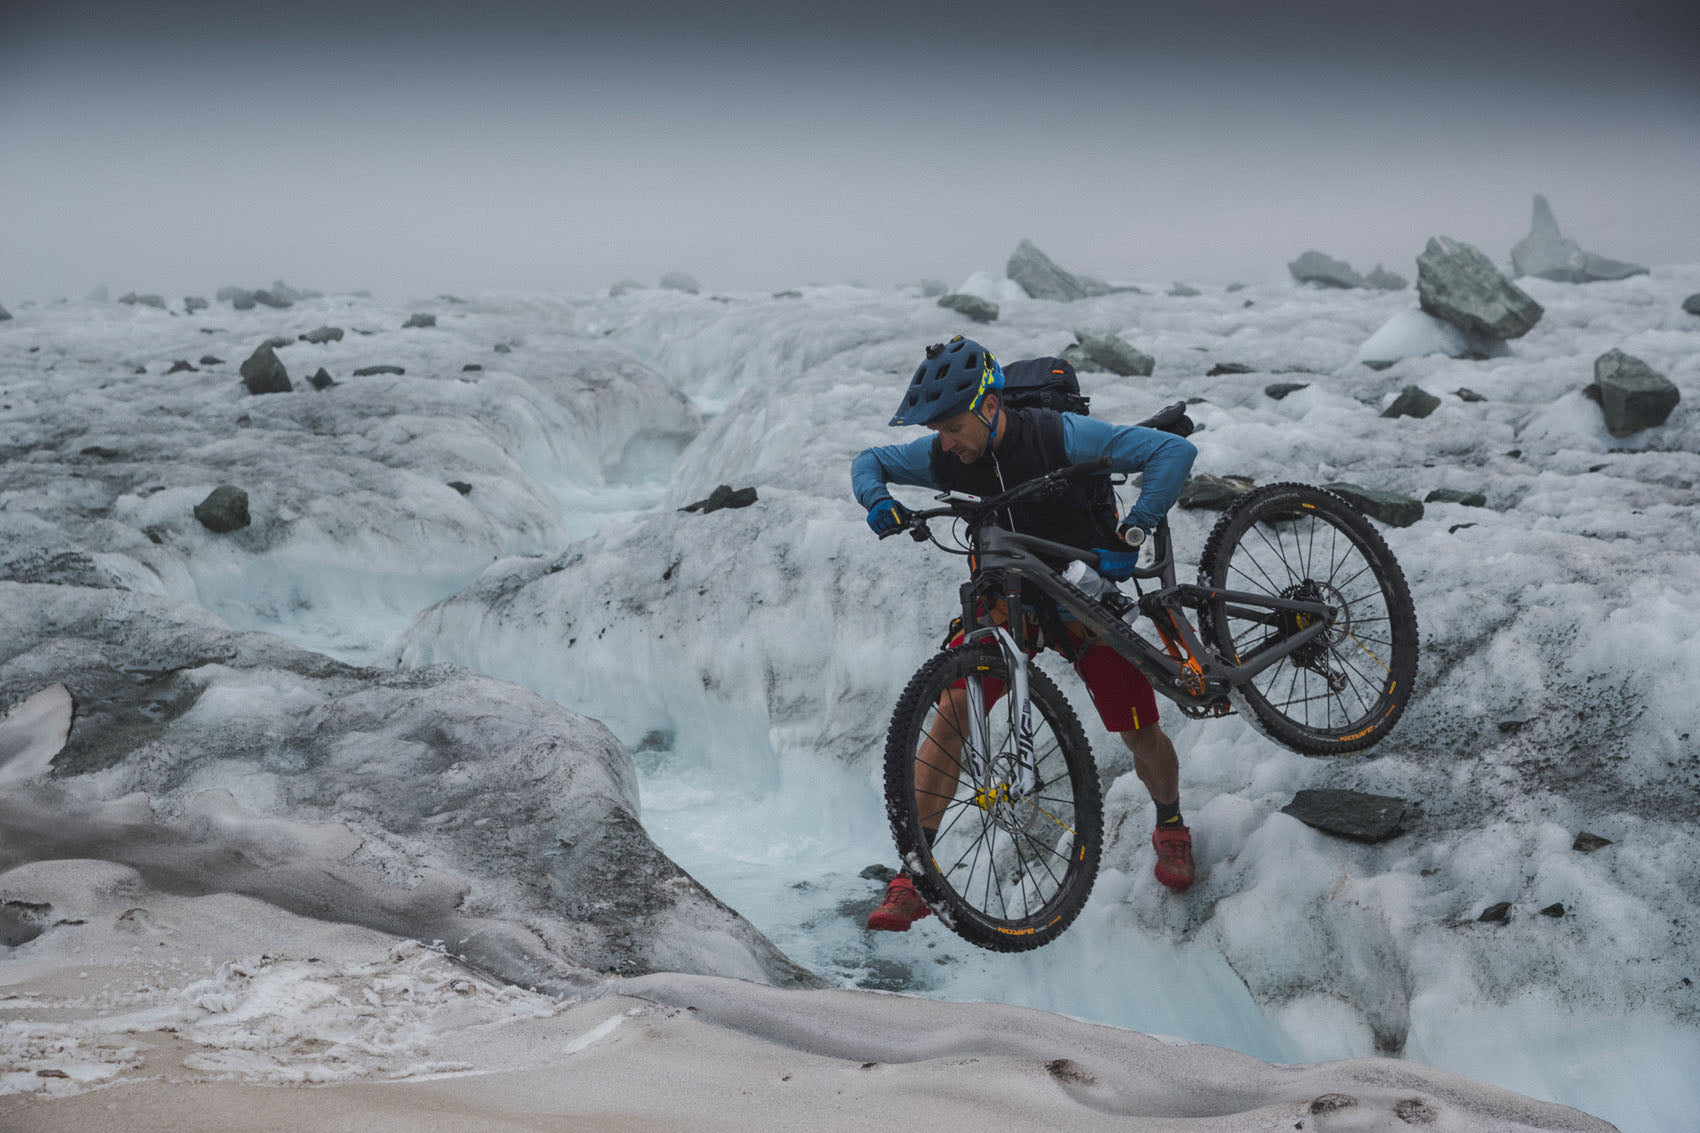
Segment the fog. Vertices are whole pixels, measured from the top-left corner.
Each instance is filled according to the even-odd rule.
[[[1306,247],[1411,275],[1414,255],[1437,232],[1473,242],[1501,261],[1528,226],[1531,195],[1546,193],[1566,233],[1591,251],[1651,265],[1700,260],[1694,186],[1700,183],[1700,21],[1684,2],[1437,4],[1366,15],[1360,3],[1190,3],[1154,13],[1089,2],[1060,14],[1014,5],[961,8],[861,3],[840,15],[785,5],[381,4],[352,7],[309,0],[279,9],[187,2],[145,5],[7,0],[0,17],[0,303],[81,295],[97,285],[177,296],[283,278],[296,286],[407,295],[499,289],[580,291],[687,270],[711,290],[764,289],[814,282],[902,283],[999,269],[1019,238],[1029,237],[1066,266],[1111,279],[1215,281],[1270,279]]]

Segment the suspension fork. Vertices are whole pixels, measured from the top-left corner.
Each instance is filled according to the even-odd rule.
[[[1005,695],[1014,698],[1009,704],[1016,723],[1016,790],[1019,796],[1031,795],[1038,787],[1026,654],[1018,647],[1013,634],[1004,626],[986,626],[971,631],[965,639],[965,644],[991,640],[996,643],[1005,659],[1010,679]],[[991,747],[988,715],[983,694],[970,689],[967,696],[969,765],[977,794],[991,785]]]

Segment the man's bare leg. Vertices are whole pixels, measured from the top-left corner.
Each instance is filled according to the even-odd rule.
[[[936,714],[928,730],[928,736],[918,752],[914,776],[917,811],[921,826],[928,831],[936,831],[956,791],[961,770],[960,756],[967,729],[967,696],[965,690],[949,689],[939,699]]]
[[[1141,729],[1120,733],[1122,740],[1133,754],[1135,770],[1157,806],[1158,821],[1153,833],[1153,846],[1157,856],[1155,875],[1164,886],[1176,891],[1184,891],[1193,883],[1195,871],[1191,851],[1191,836],[1179,813],[1179,775],[1178,758],[1172,742],[1160,728],[1154,724]]]

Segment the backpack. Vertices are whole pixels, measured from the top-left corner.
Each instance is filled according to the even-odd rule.
[[[1004,383],[999,393],[1005,406],[1012,409],[1045,409],[1052,413],[1035,415],[1040,423],[1040,444],[1051,467],[1061,467],[1064,463],[1061,419],[1053,414],[1068,412],[1083,416],[1089,415],[1089,398],[1081,393],[1076,370],[1066,359],[1046,356],[1002,364]],[[1119,515],[1119,508],[1110,474],[1105,473],[1087,477],[1083,484],[1089,498],[1094,520],[1105,538],[1113,537]]]
[[[1076,371],[1069,361],[1056,357],[1038,357],[1003,364],[1004,384],[999,392],[1007,406],[1013,409],[1041,408],[1087,416],[1089,399],[1081,393]]]

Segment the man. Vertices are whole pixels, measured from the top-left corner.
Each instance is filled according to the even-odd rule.
[[[1181,436],[1137,426],[1114,426],[1085,416],[1042,409],[1013,410],[1002,405],[1003,371],[992,354],[975,341],[959,336],[928,349],[890,425],[923,425],[935,435],[902,445],[880,446],[862,451],[852,462],[852,489],[876,535],[903,529],[910,513],[885,487],[891,482],[991,496],[1056,468],[1108,456],[1113,471],[1143,473],[1139,498],[1118,525],[1112,500],[1106,508],[1085,486],[1074,484],[1060,498],[1011,510],[1014,529],[1045,539],[1099,552],[1105,576],[1125,580],[1137,564],[1138,547],[1176,501],[1196,455],[1196,448]],[[1179,810],[1179,768],[1174,746],[1159,726],[1155,694],[1147,680],[1130,662],[1094,638],[1080,639],[1084,627],[1068,618],[1063,641],[1048,642],[1070,659],[1090,692],[1105,727],[1123,740],[1158,811],[1153,837],[1156,879],[1174,891],[1186,890],[1194,877],[1190,835]],[[904,931],[930,911],[907,877],[899,874],[867,921],[869,929]]]

